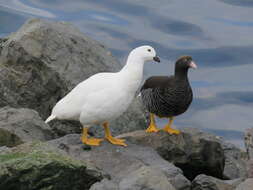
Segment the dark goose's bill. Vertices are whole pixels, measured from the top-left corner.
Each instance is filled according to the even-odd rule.
[[[189,63],[189,67],[195,69],[197,69],[197,66],[194,61],[192,61]]]
[[[197,69],[197,66],[194,61],[193,61],[191,56],[182,56],[177,60],[176,64],[176,68],[182,68],[180,69],[186,68],[184,69],[190,68]]]
[[[193,61],[191,56],[182,56],[176,61],[175,68],[175,77],[186,78],[187,78],[187,75],[188,69],[193,68],[193,69],[197,69],[197,66],[194,61]]]

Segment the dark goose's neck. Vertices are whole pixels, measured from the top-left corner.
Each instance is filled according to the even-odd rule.
[[[177,80],[184,81],[188,82],[188,68],[177,68],[176,66],[175,71],[175,77]]]

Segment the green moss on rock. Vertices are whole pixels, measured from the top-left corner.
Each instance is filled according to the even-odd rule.
[[[102,175],[99,170],[95,170],[87,169],[87,164],[80,161],[71,159],[71,158],[59,150],[50,146],[46,143],[27,143],[12,149],[10,152],[4,154],[0,154],[0,189],[9,190],[70,190],[84,190],[89,189],[90,186],[96,182],[102,180]]]

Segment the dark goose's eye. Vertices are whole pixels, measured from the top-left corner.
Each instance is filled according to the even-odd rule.
[[[146,50],[149,52],[151,52],[151,49]]]

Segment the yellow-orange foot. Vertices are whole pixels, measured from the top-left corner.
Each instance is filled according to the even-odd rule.
[[[172,128],[166,125],[162,130],[170,134],[176,134],[177,135],[181,133],[180,131],[176,129],[172,129]]]
[[[123,143],[126,141],[123,139],[115,138],[111,136],[105,138],[111,143],[117,145],[123,146],[127,146],[127,144]]]
[[[151,124],[150,124],[148,128],[146,130],[147,133],[153,133],[154,132],[155,133],[159,131],[156,126],[157,125]]]
[[[104,139],[90,138],[82,137],[81,139],[83,144],[94,146],[99,146],[100,144],[103,140]]]

